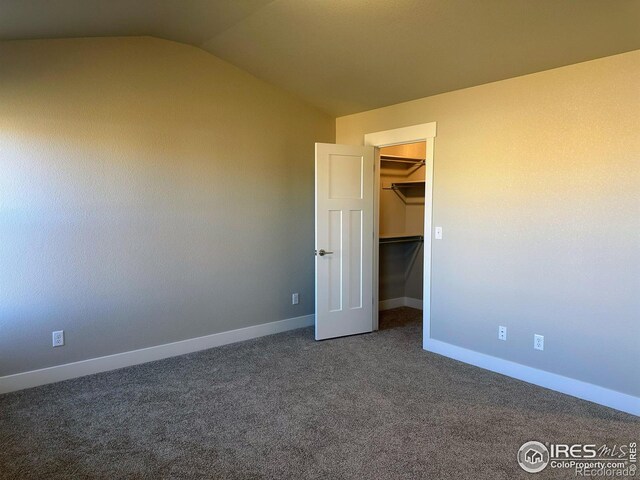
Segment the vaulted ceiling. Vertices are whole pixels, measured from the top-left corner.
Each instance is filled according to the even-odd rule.
[[[151,35],[197,46],[299,96],[322,109],[337,116],[633,50],[640,48],[640,0],[175,0],[0,0],[0,40],[98,36]]]

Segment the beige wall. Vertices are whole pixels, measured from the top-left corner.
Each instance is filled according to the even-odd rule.
[[[203,51],[185,45],[148,38],[0,42],[0,361],[0,376],[312,313],[313,309],[313,185],[314,141],[333,142],[335,125],[333,119]],[[51,331],[65,329],[67,346],[51,348]],[[291,306],[291,292],[300,292],[300,306]]]
[[[433,224],[443,227],[444,240],[432,243],[432,337],[450,343],[640,397],[640,240],[640,50],[628,53],[338,118],[336,133],[338,143],[362,144],[365,133],[436,121]],[[545,352],[532,348],[534,332],[545,335]],[[508,342],[497,341],[497,325],[508,326]]]

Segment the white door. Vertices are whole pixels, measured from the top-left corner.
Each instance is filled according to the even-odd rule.
[[[315,196],[316,304],[315,339],[319,340],[373,331],[373,263],[374,229],[374,148],[370,146],[353,146],[316,143]]]

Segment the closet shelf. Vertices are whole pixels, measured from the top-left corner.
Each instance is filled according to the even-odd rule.
[[[388,186],[382,188],[385,190],[391,190],[406,204],[424,204],[425,188],[425,180],[422,181],[393,182]]]
[[[389,189],[396,190],[401,189],[420,188],[420,187],[424,188],[425,183],[424,179],[423,181],[418,181],[396,182],[390,183],[390,187],[386,187],[385,189]]]
[[[391,172],[395,172],[394,175],[399,175],[408,177],[417,171],[425,165],[425,160],[420,158],[405,157],[390,155],[381,155],[381,169]]]
[[[388,236],[380,236],[379,240],[380,244],[399,243],[406,243],[423,242],[423,235],[402,235]]]
[[[410,164],[414,165],[416,164],[421,165],[425,165],[425,159],[418,158],[406,157],[391,155],[381,155],[380,157],[381,161],[400,163]]]

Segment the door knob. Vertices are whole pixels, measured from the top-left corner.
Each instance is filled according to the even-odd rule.
[[[319,249],[321,250],[317,251],[317,255],[322,256],[329,255],[327,254],[332,254],[335,252],[327,251],[323,250],[325,249]]]

